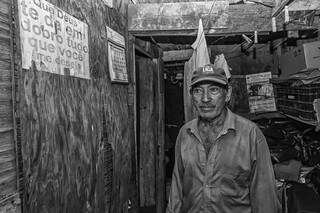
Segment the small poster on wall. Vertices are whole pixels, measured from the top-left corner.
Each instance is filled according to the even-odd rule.
[[[126,64],[125,40],[124,37],[115,31],[108,27],[107,27],[108,49],[108,58],[110,77],[112,82],[127,83],[128,83],[128,76]]]
[[[62,75],[68,75],[83,78],[90,79],[89,60],[88,33],[88,25],[65,12],[54,5],[44,0],[40,1],[28,0],[18,0],[19,10],[19,22],[21,43],[22,59],[22,69],[30,69],[33,65],[38,69],[36,70]]]
[[[270,78],[271,80],[272,76],[271,72],[266,72],[264,73],[260,73],[256,74],[246,75],[247,90],[248,94],[250,112],[252,113],[261,112],[265,112],[276,111],[276,107],[273,89],[273,85],[270,82]]]
[[[127,83],[128,81],[128,76],[126,67],[125,54],[125,49],[114,44],[110,42],[108,43],[108,47],[109,55],[108,53],[109,59],[109,69],[110,73],[111,81],[116,82],[122,82]]]

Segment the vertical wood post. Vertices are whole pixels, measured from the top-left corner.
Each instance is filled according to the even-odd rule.
[[[158,103],[158,119],[157,124],[158,128],[157,136],[158,134],[157,147],[157,152],[156,173],[156,203],[157,213],[163,213],[165,209],[165,177],[164,158],[165,128],[165,113],[164,92],[163,69],[163,63],[160,57],[159,59],[154,59],[157,65],[157,81],[156,100]]]

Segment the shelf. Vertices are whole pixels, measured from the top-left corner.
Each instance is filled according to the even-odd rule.
[[[264,112],[254,113],[250,113],[246,116],[248,119],[253,121],[265,118],[266,119],[279,118],[283,118],[284,116],[280,113],[277,111],[273,111],[275,112]]]
[[[290,115],[286,114],[282,112],[281,113],[287,117],[299,122],[312,126],[315,126],[317,132],[318,131],[320,130],[320,123],[316,121],[310,121],[304,120],[300,118]]]

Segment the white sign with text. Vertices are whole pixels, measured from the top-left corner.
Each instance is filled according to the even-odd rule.
[[[28,69],[34,64],[38,70],[63,75],[68,75],[83,78],[90,79],[89,60],[88,33],[88,25],[85,23],[80,21],[47,1],[41,0],[18,0],[19,8],[19,19],[22,54],[22,68]]]
[[[108,40],[109,40],[118,45],[120,45],[124,47],[125,47],[125,41],[124,36],[123,36],[119,33],[110,28],[111,27],[106,26],[107,36]]]

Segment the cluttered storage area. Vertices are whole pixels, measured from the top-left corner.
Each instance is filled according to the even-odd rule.
[[[199,39],[199,31],[203,30],[211,63],[220,63],[222,67],[227,67],[231,74],[231,83],[233,91],[229,107],[232,111],[255,122],[262,131],[267,140],[277,183],[278,195],[282,205],[283,212],[320,212],[320,79],[320,59],[319,8],[315,7],[318,3],[314,1],[307,6],[300,1],[278,1],[277,7],[271,9],[262,4],[237,4],[219,5],[219,9],[215,8],[211,14],[211,20],[207,21],[206,16],[202,19],[203,29],[198,26],[198,19],[189,18],[201,14],[208,14],[211,7],[212,2],[187,2],[156,4],[151,3],[131,6],[136,10],[129,10],[129,14],[133,17],[129,24],[129,29],[141,39],[160,46],[163,51],[165,110],[165,193],[167,202],[169,194],[174,161],[175,143],[180,128],[195,116],[192,106],[186,101],[188,90],[188,83],[194,55],[197,50],[194,45]],[[173,20],[169,21],[164,17],[170,13],[172,19],[180,19],[178,24]],[[174,8],[179,12],[174,13],[170,8]],[[155,16],[156,11],[163,11]]]

